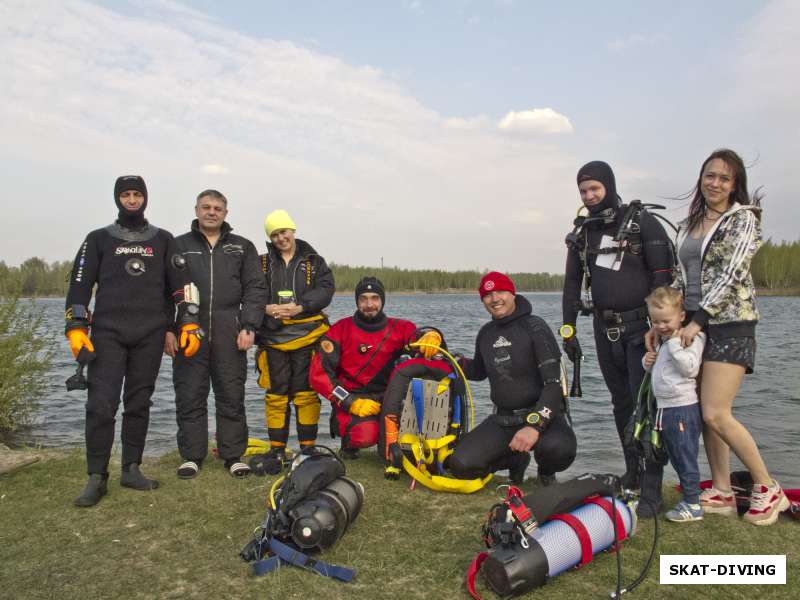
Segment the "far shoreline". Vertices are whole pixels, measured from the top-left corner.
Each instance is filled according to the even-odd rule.
[[[449,288],[447,289],[421,290],[407,289],[386,291],[388,294],[395,295],[409,296],[416,295],[451,295],[472,294],[477,292],[477,289],[469,288]],[[756,288],[756,296],[773,297],[795,297],[800,296],[800,288]],[[538,290],[518,290],[519,293],[561,293],[562,289],[540,289]],[[41,295],[32,297],[25,297],[22,299],[44,299],[65,298],[65,295]],[[355,289],[341,289],[336,291],[337,294],[351,294],[355,293]]]

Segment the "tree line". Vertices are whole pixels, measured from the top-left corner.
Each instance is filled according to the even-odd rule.
[[[476,289],[484,272],[473,270],[448,271],[436,269],[403,269],[395,267],[377,268],[330,263],[338,291],[353,290],[360,279],[366,275],[378,276],[389,291],[435,292]],[[58,261],[49,263],[37,256],[26,260],[18,267],[10,267],[0,260],[0,295],[6,296],[11,295],[26,297],[39,296],[66,296],[72,261]],[[779,289],[800,289],[800,241],[774,243],[769,239],[763,245],[753,261],[752,272],[755,284],[758,288]],[[564,274],[538,273],[509,273],[520,291],[559,291],[563,288]]]

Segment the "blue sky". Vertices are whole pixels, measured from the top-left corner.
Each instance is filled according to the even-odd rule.
[[[562,271],[563,239],[579,201],[573,177],[583,162],[602,158],[614,167],[622,197],[655,201],[689,191],[704,157],[716,147],[731,146],[751,164],[750,183],[766,187],[765,236],[796,240],[793,164],[798,153],[800,125],[796,104],[800,66],[800,3],[784,0],[769,2],[571,2],[474,1],[324,2],[179,2],[151,0],[128,2],[28,2],[9,0],[0,5],[0,49],[6,59],[0,70],[3,179],[19,225],[0,244],[0,258],[13,265],[34,254],[50,260],[71,258],[85,233],[114,219],[111,191],[117,174],[138,173],[146,178],[151,194],[148,218],[177,234],[187,229],[196,193],[209,186],[221,189],[231,200],[229,220],[237,231],[263,245],[263,215],[276,208],[287,208],[298,223],[298,233],[330,260],[343,263],[416,267]],[[680,203],[668,202],[675,218],[685,210]]]

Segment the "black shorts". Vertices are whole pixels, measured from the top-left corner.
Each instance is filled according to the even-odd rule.
[[[711,325],[706,328],[708,337],[703,355],[703,361],[710,361],[735,364],[743,366],[747,375],[754,372],[756,346],[755,331],[755,322],[751,327],[743,328],[739,324],[723,325]]]

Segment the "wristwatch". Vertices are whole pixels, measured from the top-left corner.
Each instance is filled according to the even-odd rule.
[[[541,415],[537,412],[531,412],[525,417],[525,421],[527,425],[535,426],[540,424],[541,420]]]
[[[575,330],[573,326],[569,324],[563,324],[559,329],[559,334],[561,335],[562,339],[567,340],[571,338],[575,335]]]

